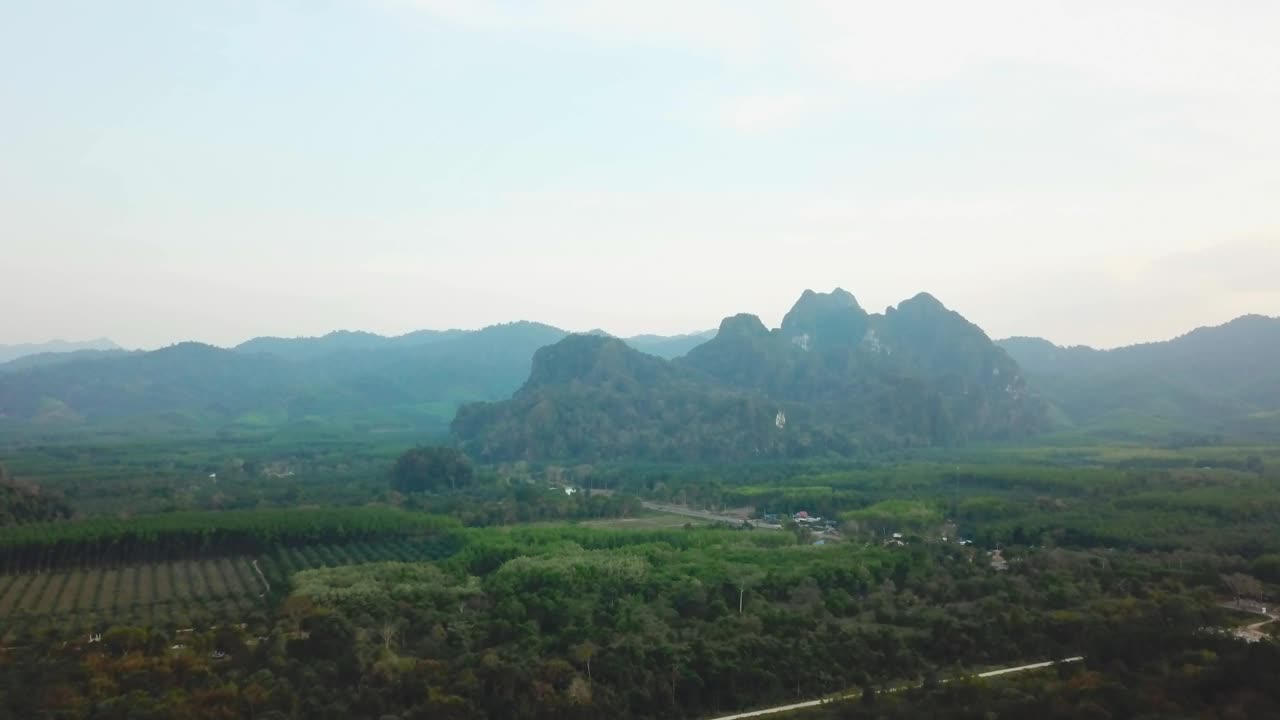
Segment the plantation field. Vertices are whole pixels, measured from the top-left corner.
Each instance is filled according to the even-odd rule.
[[[266,607],[268,597],[287,588],[289,575],[303,570],[386,561],[416,562],[442,559],[456,550],[456,543],[445,538],[278,547],[257,557],[247,555],[49,572],[0,575],[0,637],[10,644],[25,633],[49,630],[82,633],[116,622],[161,626],[186,627],[203,622],[240,622],[252,613]]]
[[[43,619],[50,625],[67,624],[91,627],[99,622],[118,617],[160,623],[169,617],[176,623],[203,612],[217,617],[226,615],[226,610],[247,611],[258,605],[267,588],[252,569],[252,558],[238,557],[211,560],[135,565],[112,569],[102,568],[0,576],[0,625],[10,632],[34,620]]]

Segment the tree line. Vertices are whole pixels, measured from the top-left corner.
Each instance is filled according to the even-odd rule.
[[[139,516],[131,519],[95,518],[80,521],[34,523],[0,529],[0,566],[12,573],[75,566],[178,559],[193,556],[258,553],[275,545],[354,542],[394,536],[449,532],[461,526],[455,519],[377,506],[360,507],[175,513]]]

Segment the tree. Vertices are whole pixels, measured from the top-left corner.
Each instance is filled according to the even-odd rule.
[[[758,571],[743,567],[738,569],[737,585],[738,593],[738,615],[743,614],[745,592],[762,579],[763,574]]]
[[[446,487],[452,491],[471,483],[474,474],[470,462],[464,454],[454,448],[442,447],[417,447],[407,451],[398,458],[393,466],[391,484],[393,490],[406,493],[413,492],[435,491]]]
[[[315,612],[315,607],[310,598],[302,595],[291,595],[284,602],[282,606],[282,612],[289,620],[294,633],[300,632],[303,620]]]
[[[1224,584],[1233,594],[1235,601],[1238,605],[1242,597],[1251,597],[1256,598],[1261,596],[1263,588],[1261,582],[1252,576],[1241,573],[1234,573],[1227,575],[1222,575],[1221,578]]]
[[[388,621],[382,624],[379,628],[379,635],[383,641],[385,651],[390,651],[393,643],[398,639],[399,634],[397,626],[394,622]]]
[[[589,640],[587,640],[573,647],[574,658],[578,661],[584,663],[588,675],[588,679],[592,680],[591,665],[591,659],[598,650],[598,646]]]

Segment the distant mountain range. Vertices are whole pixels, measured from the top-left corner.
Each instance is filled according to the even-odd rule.
[[[0,438],[105,427],[125,435],[326,426],[375,432],[394,429],[439,437],[448,432],[478,459],[728,459],[855,455],[891,448],[937,446],[1044,436],[1065,442],[1107,440],[1198,442],[1224,437],[1271,442],[1280,435],[1280,319],[1253,315],[1170,340],[1105,351],[1082,347],[1060,347],[1040,338],[1011,338],[994,343],[978,328],[925,293],[878,314],[867,313],[849,292],[804,293],[775,330],[751,315],[732,315],[714,331],[667,337],[648,334],[619,340],[602,331],[577,334],[534,322],[517,322],[475,330],[425,330],[394,337],[345,330],[314,338],[256,338],[229,349],[189,342],[150,352],[124,351],[108,341],[21,346],[32,353],[0,364]]]
[[[1041,338],[1016,337],[998,342],[1024,370],[1033,386],[1050,401],[1059,424],[1118,439],[1145,439],[1179,433],[1195,435],[1224,434],[1239,437],[1269,438],[1280,432],[1280,318],[1249,314],[1220,326],[1200,328],[1169,341],[1141,344],[1110,350],[1098,350],[1083,346],[1061,347]]]
[[[769,330],[753,314],[725,318],[716,336],[672,362],[646,356],[608,337],[572,336],[535,353],[530,379],[510,400],[466,405],[459,410],[452,429],[465,450],[481,460],[617,459],[708,460],[853,455],[893,448],[956,444],[973,440],[1005,440],[1029,436],[1048,428],[1046,406],[1028,388],[1016,364],[977,327],[924,293],[880,314],[868,314],[850,293],[840,289],[826,295],[806,290],[777,329]]]
[[[533,351],[566,337],[567,331],[539,323],[517,322],[475,330],[420,331],[394,337],[342,330],[322,337],[256,338],[229,350],[191,341],[149,352],[94,350],[29,355],[0,365],[0,429],[36,429],[43,433],[89,425],[124,423],[137,432],[237,427],[251,428],[299,423],[338,423],[344,426],[418,428],[426,432],[444,432],[458,403],[506,398],[528,377]],[[693,336],[643,336],[634,342],[648,352],[663,354],[678,353],[694,343]]]
[[[6,363],[24,357],[43,354],[61,354],[82,351],[120,351],[120,347],[112,341],[106,338],[99,338],[94,340],[78,341],[53,340],[45,343],[0,345],[0,363]]]

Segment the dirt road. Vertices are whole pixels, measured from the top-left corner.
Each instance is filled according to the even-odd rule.
[[[1220,606],[1230,609],[1252,613],[1266,617],[1268,619],[1247,625],[1237,627],[1232,629],[1232,633],[1237,637],[1248,642],[1258,642],[1268,637],[1267,633],[1261,628],[1280,619],[1280,614],[1275,609],[1253,602],[1247,601],[1243,603],[1222,602]]]

